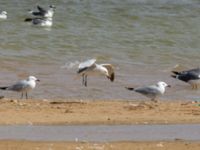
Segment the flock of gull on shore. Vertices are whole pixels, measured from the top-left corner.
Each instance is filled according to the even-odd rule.
[[[86,60],[86,61],[79,64],[77,74],[80,77],[82,77],[82,85],[86,87],[87,87],[87,78],[88,76],[97,75],[101,75],[107,77],[112,83],[115,79],[115,73],[113,65],[109,64],[98,64],[96,63],[96,59],[89,59],[91,60]],[[48,9],[44,9],[44,8],[38,5],[37,7],[37,11],[34,11],[30,10],[29,12],[33,17],[26,18],[24,21],[27,22],[31,22],[32,25],[47,27],[51,27],[53,23],[53,17],[55,10],[56,7],[54,5],[50,5]],[[156,102],[156,98],[165,93],[166,87],[172,87],[166,83],[162,81],[160,81],[154,85],[147,86],[134,88],[135,87],[124,87],[128,90],[137,92],[149,98],[153,101]],[[195,69],[191,69],[182,71],[172,71],[173,75],[170,76],[174,78],[175,78],[190,84],[192,87],[192,89],[198,89],[198,87],[200,83],[200,68],[193,68]],[[22,99],[25,94],[27,100],[28,98],[28,92],[36,87],[36,81],[40,81],[40,80],[33,76],[29,76],[26,80],[22,80],[12,85],[3,87],[0,87],[1,90],[7,90],[12,91],[19,92],[21,93],[21,97]],[[5,11],[0,11],[0,19],[7,19],[7,12]]]

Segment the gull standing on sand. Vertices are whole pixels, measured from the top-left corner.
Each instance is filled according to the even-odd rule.
[[[21,92],[21,100],[23,97],[24,92],[26,95],[26,99],[28,99],[28,91],[33,90],[36,86],[36,81],[40,81],[40,80],[33,76],[29,76],[26,80],[22,80],[10,86],[4,87],[0,87],[1,90],[8,90],[17,92]]]
[[[160,81],[155,85],[154,85],[143,87],[135,88],[129,87],[125,87],[126,89],[131,90],[132,90],[141,94],[149,98],[151,98],[152,101],[156,101],[156,98],[159,96],[164,94],[165,92],[165,88],[167,87],[171,87],[171,86],[162,81]]]
[[[111,64],[96,64],[96,59],[92,59],[88,60],[79,64],[77,74],[78,72],[78,75],[82,76],[82,85],[87,86],[87,76],[90,75],[101,75],[105,76],[112,82],[113,82],[115,77],[114,68]]]
[[[0,19],[7,19],[7,12],[5,11],[0,11]]]
[[[177,71],[173,71],[171,72],[175,74],[176,75],[172,75],[172,77],[180,80],[190,84],[192,87],[192,89],[198,89],[198,87],[200,84],[200,68],[196,68],[192,69],[179,72]]]

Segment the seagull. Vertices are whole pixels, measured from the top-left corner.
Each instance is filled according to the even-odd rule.
[[[52,18],[27,18],[23,21],[27,22],[31,22],[32,24],[33,25],[45,27],[51,27],[53,24]]]
[[[152,101],[156,101],[156,98],[159,96],[164,94],[165,92],[165,88],[167,87],[171,87],[171,86],[162,81],[159,81],[156,85],[152,85],[144,87],[135,88],[129,87],[125,87],[126,89],[137,92],[149,98],[151,98]]]
[[[42,7],[38,5],[37,7],[38,11],[30,11],[28,12],[35,16],[38,16],[48,18],[52,18],[54,14],[55,10],[56,7],[54,5],[50,5],[48,10],[47,10]]]
[[[89,60],[88,60],[79,64],[77,74],[81,76],[82,76],[82,85],[87,86],[87,76],[90,75],[103,75],[107,77],[111,82],[113,82],[115,77],[114,68],[111,64],[96,64],[96,59],[91,59]]]
[[[177,71],[173,71],[171,72],[175,74],[176,75],[171,75],[172,77],[180,80],[190,84],[192,87],[192,89],[198,89],[199,83],[200,85],[200,79],[199,81],[200,77],[200,68],[195,68],[193,69],[187,70],[179,72]]]
[[[1,11],[0,14],[0,19],[7,19],[7,12],[5,11]]]
[[[21,99],[22,99],[25,92],[26,96],[26,99],[28,99],[28,91],[33,90],[36,86],[36,81],[40,81],[40,80],[33,76],[29,76],[26,80],[22,80],[10,86],[2,87],[0,87],[1,90],[8,90],[10,91],[21,92]]]

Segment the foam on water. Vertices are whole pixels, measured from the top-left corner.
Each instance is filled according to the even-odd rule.
[[[61,66],[62,69],[66,69],[64,68],[71,69],[76,68],[77,70],[78,66],[81,62],[77,61],[74,62],[68,62],[64,64],[66,65]]]

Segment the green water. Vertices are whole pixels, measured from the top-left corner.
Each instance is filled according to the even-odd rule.
[[[190,68],[199,66],[200,54],[199,56],[200,19],[199,15],[200,11],[200,2],[197,0],[101,0],[67,0],[48,1],[2,0],[0,3],[0,9],[8,11],[8,20],[0,20],[0,65],[1,69],[0,76],[0,82],[3,86],[14,82],[31,74],[41,79],[42,81],[32,93],[33,98],[37,98],[102,99],[132,99],[145,98],[137,94],[124,90],[124,86],[129,85],[141,86],[154,83],[161,80],[171,84],[173,88],[168,91],[161,99],[189,99],[198,98],[199,91],[191,91],[188,85],[170,78],[170,70],[175,64],[180,64]],[[111,83],[105,78],[89,78],[89,88],[81,87],[81,80],[74,80],[78,63],[91,58],[97,58],[99,63],[110,63],[114,65],[116,70],[116,83]],[[32,26],[22,21],[31,15],[27,13],[28,9],[36,9],[37,3],[47,8],[49,4],[54,4],[57,8],[53,20],[53,26],[50,28],[42,28]],[[5,95],[9,97],[18,97],[18,94],[6,91]]]

